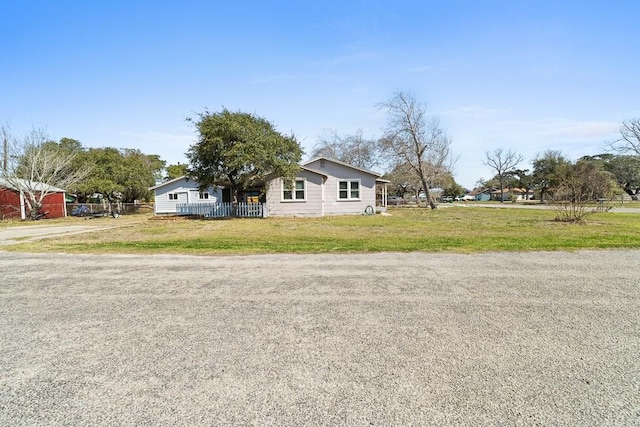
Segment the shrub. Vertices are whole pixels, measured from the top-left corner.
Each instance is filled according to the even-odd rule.
[[[559,185],[554,193],[554,200],[559,203],[556,217],[556,221],[582,222],[587,215],[598,213],[608,209],[603,208],[601,201],[610,199],[616,191],[616,182],[614,176],[603,169],[601,164],[584,161],[579,161],[567,169],[559,181]]]

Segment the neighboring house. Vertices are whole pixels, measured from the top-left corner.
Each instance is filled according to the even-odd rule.
[[[0,219],[9,218],[20,218],[24,220],[29,216],[28,205],[25,199],[26,195],[24,189],[33,187],[50,193],[45,196],[42,202],[42,207],[41,212],[46,214],[46,218],[57,218],[67,216],[65,200],[65,190],[42,183],[35,183],[34,187],[29,181],[23,180],[12,180],[12,184],[4,178],[0,178]]]
[[[199,184],[195,181],[184,176],[153,186],[149,189],[154,191],[155,200],[154,207],[155,214],[176,214],[177,210],[176,207],[178,203],[202,204],[206,203],[210,204],[222,202],[222,189],[218,187],[210,187],[204,191],[200,191]]]
[[[510,201],[514,200],[518,201],[525,200],[531,200],[534,198],[534,194],[533,190],[526,191],[526,189],[518,188],[504,188],[503,190],[504,196],[502,200],[506,201]],[[491,198],[498,201],[502,199],[501,198],[501,194],[499,189],[491,192]]]
[[[492,188],[487,189],[483,189],[477,188],[468,193],[468,196],[470,196],[474,198],[474,200],[479,201],[487,201],[491,200],[491,194],[493,190]]]
[[[267,187],[266,200],[269,216],[315,216],[338,215],[356,215],[366,213],[375,213],[377,203],[379,210],[386,208],[386,188],[388,181],[381,179],[379,173],[356,167],[340,161],[320,157],[300,164],[300,169],[293,183],[287,183],[279,178],[272,180]]]

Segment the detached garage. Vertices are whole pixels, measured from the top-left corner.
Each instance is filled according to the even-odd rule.
[[[29,215],[29,208],[26,200],[25,189],[29,188],[33,188],[37,191],[44,191],[48,193],[42,201],[42,212],[47,212],[46,218],[57,218],[67,216],[65,197],[65,190],[61,189],[42,183],[34,183],[24,180],[12,180],[10,182],[3,178],[0,178],[0,219],[17,218],[26,219]]]

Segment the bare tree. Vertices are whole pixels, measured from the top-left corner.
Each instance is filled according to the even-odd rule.
[[[313,158],[321,156],[338,160],[357,167],[370,170],[381,165],[379,147],[375,139],[368,139],[363,136],[363,132],[360,128],[355,134],[349,135],[340,135],[337,131],[333,130],[328,131],[325,135],[321,136],[319,141],[313,148],[311,156]]]
[[[640,156],[640,119],[632,119],[630,120],[624,121],[619,130],[620,137],[609,144],[611,150],[619,153]]]
[[[514,171],[516,166],[523,160],[522,156],[510,150],[505,151],[501,147],[491,152],[486,152],[483,164],[490,167],[495,171],[498,178],[500,189],[500,201],[504,203],[504,180]]]
[[[72,164],[78,153],[60,149],[57,144],[51,142],[44,131],[40,129],[34,129],[21,141],[16,142],[14,153],[9,156],[9,162],[7,170],[4,176],[4,181],[10,186],[24,195],[27,208],[32,219],[36,219],[39,214],[46,196],[61,189],[65,189],[83,179],[89,174],[90,170],[89,166],[79,168]]]
[[[436,209],[437,205],[430,193],[432,186],[437,184],[444,175],[450,172],[455,161],[451,152],[451,141],[446,132],[440,125],[437,118],[426,118],[426,105],[420,104],[410,93],[398,92],[387,102],[379,104],[379,108],[387,111],[387,125],[384,135],[380,140],[380,144],[383,151],[393,157],[394,162],[400,164],[406,164],[419,179],[426,196],[427,203],[432,209]]]
[[[5,125],[0,126],[0,138],[2,146],[2,170],[0,176],[6,176],[8,172],[12,154],[15,150],[16,142],[11,132],[9,125],[5,123]]]

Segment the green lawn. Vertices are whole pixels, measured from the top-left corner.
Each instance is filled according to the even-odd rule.
[[[373,252],[387,251],[402,252],[415,251],[471,253],[489,251],[511,251],[568,250],[604,248],[640,248],[640,214],[606,213],[589,216],[585,224],[568,224],[554,221],[555,212],[542,210],[449,207],[433,211],[428,209],[390,209],[391,216],[378,215],[313,218],[288,218],[209,220],[151,220],[147,215],[111,220],[108,225],[123,225],[115,229],[48,239],[2,248],[13,251],[91,253],[163,253],[206,254],[318,253]]]

